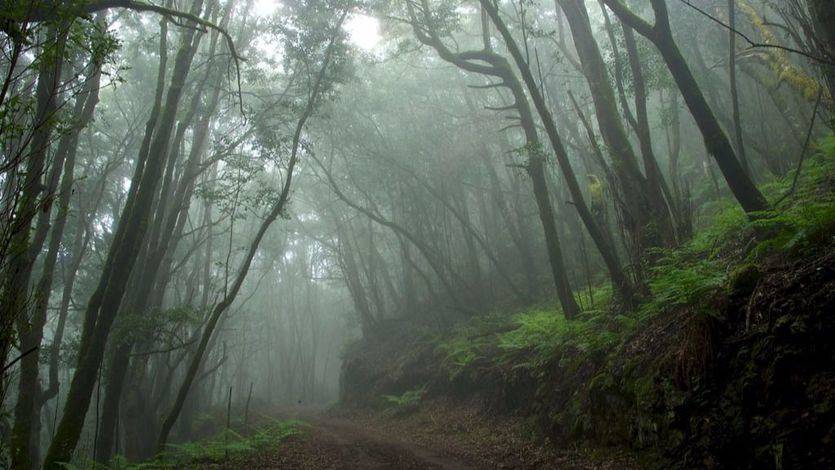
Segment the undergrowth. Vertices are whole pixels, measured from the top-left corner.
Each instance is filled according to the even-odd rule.
[[[120,470],[173,469],[192,468],[207,464],[235,461],[276,445],[285,439],[301,432],[302,422],[296,420],[276,421],[257,428],[251,435],[243,435],[231,429],[227,429],[207,439],[179,444],[169,444],[168,449],[152,461],[135,463],[129,462],[121,455],[116,456],[108,465],[97,464],[91,461],[72,465],[64,464],[67,469],[78,469],[101,470],[107,469]]]
[[[164,467],[179,468],[183,465],[190,463],[203,462],[217,462],[227,459],[236,459],[273,446],[287,438],[300,432],[301,422],[296,420],[288,420],[284,421],[276,421],[261,427],[249,436],[245,436],[231,429],[227,429],[208,439],[199,441],[169,445],[170,449],[164,453],[159,460]]]
[[[386,402],[388,409],[394,412],[401,412],[408,411],[417,407],[420,403],[425,395],[428,386],[425,384],[421,386],[407,391],[399,395],[383,395],[382,398]]]
[[[616,352],[617,347],[633,335],[641,325],[666,312],[686,307],[699,314],[708,316],[716,314],[709,299],[725,293],[732,280],[748,267],[775,257],[797,258],[810,253],[815,249],[832,243],[835,230],[835,136],[829,136],[818,142],[816,152],[806,161],[793,191],[794,173],[762,185],[762,191],[775,208],[749,218],[733,200],[725,199],[712,204],[699,222],[699,229],[692,239],[675,249],[656,250],[657,261],[649,271],[648,285],[650,294],[636,311],[618,315],[611,315],[612,290],[608,285],[575,294],[585,304],[585,311],[573,320],[566,320],[557,305],[542,305],[512,314],[492,314],[479,317],[447,333],[434,337],[435,350],[452,380],[478,361],[489,361],[495,365],[536,369],[547,365],[559,351],[571,348],[582,354]]]
[[[405,390],[419,383],[428,383],[427,393],[479,399],[489,411],[522,413],[554,444],[586,442],[604,446],[629,446],[664,464],[667,460],[652,449],[677,454],[680,450],[710,457],[720,445],[730,453],[770,460],[770,450],[738,449],[739,443],[775,443],[770,427],[784,424],[789,409],[820,420],[819,428],[831,429],[830,400],[818,397],[831,395],[827,374],[815,375],[817,382],[805,388],[787,378],[804,360],[792,364],[792,357],[820,358],[803,341],[818,341],[817,332],[823,328],[814,306],[801,302],[772,310],[769,296],[781,273],[795,273],[831,252],[835,238],[835,135],[822,140],[795,182],[793,173],[760,186],[773,208],[763,213],[745,214],[732,199],[715,201],[700,207],[694,237],[674,249],[656,250],[646,274],[647,292],[638,308],[621,314],[615,307],[609,285],[574,292],[584,311],[568,321],[556,303],[534,305],[515,312],[497,312],[476,316],[444,332],[420,333],[419,352],[397,362],[397,380],[383,381],[384,399],[394,409],[420,402],[424,389]],[[805,394],[814,406],[796,405],[784,409],[758,402],[762,387],[789,399]],[[419,370],[413,380],[404,380],[402,370]],[[808,303],[825,302],[828,297],[803,291],[814,296]],[[775,311],[774,327],[761,319]],[[374,374],[364,374],[355,382],[363,384]],[[776,385],[790,383],[790,393]],[[798,345],[785,330],[798,335]],[[796,425],[788,426],[801,439]]]

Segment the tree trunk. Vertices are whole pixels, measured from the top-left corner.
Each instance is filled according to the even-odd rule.
[[[47,455],[45,465],[47,469],[60,468],[62,462],[69,462],[78,441],[102,360],[108,336],[125,292],[126,286],[149,225],[149,217],[157,187],[165,163],[172,130],[188,72],[193,58],[193,45],[194,28],[183,28],[182,41],[177,54],[165,106],[160,117],[158,129],[149,150],[148,159],[140,180],[131,182],[137,187],[133,201],[128,200],[120,218],[116,236],[109,252],[98,287],[91,298],[85,313],[85,322],[79,353],[78,365],[71,384],[63,416]],[[202,0],[195,0],[191,12],[197,16],[202,8]]]
[[[312,114],[322,81],[330,61],[337,32],[340,28],[349,10],[344,10],[339,17],[324,55],[323,63],[309,96],[306,108],[297,124],[293,138],[292,150],[287,170],[287,175],[279,198],[261,224],[240,267],[235,279],[230,289],[224,297],[214,308],[201,336],[201,340],[193,357],[188,366],[184,380],[179,390],[173,406],[163,422],[157,445],[157,453],[164,450],[170,431],[177,419],[199,368],[210,339],[218,322],[223,314],[236,298],[246,277],[255,254],[267,230],[283,211],[288,200],[293,173],[298,157],[298,152],[302,131],[307,120]]]
[[[130,300],[127,314],[142,315],[149,307],[154,308],[154,299],[161,299],[167,282],[160,283],[158,279],[161,273],[163,278],[168,279],[165,260],[170,260],[170,253],[176,247],[178,230],[185,219],[195,181],[199,173],[199,165],[205,150],[211,119],[218,105],[221,87],[215,87],[193,131],[191,148],[180,178],[175,184],[172,164],[176,157],[169,158],[168,174],[161,190],[161,201],[168,201],[159,204],[148,244],[146,259],[138,275]],[[101,422],[101,435],[97,443],[97,461],[105,463],[111,458],[113,450],[113,437],[119,411],[119,405],[125,377],[125,368],[119,365],[127,363],[136,338],[130,337],[113,349],[107,375],[105,399]],[[218,34],[213,34],[209,50],[210,61],[203,79],[195,91],[189,112],[179,123],[178,134],[172,147],[179,154],[178,143],[195,116],[203,95],[203,86],[212,78],[217,78],[217,73],[220,69],[214,55]],[[224,13],[223,26],[227,25],[232,2]],[[164,47],[164,39],[161,39],[160,48]]]
[[[717,163],[726,181],[735,197],[745,211],[749,214],[769,209],[769,205],[765,198],[745,172],[727,136],[719,124],[673,37],[670,27],[665,0],[651,0],[656,23],[652,26],[633,13],[619,0],[603,0],[606,4],[623,22],[653,43],[661,54],[703,136],[707,149]]]
[[[21,341],[19,350],[23,353],[29,351],[21,360],[21,374],[18,387],[23,393],[19,395],[15,410],[15,423],[11,438],[12,467],[26,470],[36,465],[31,456],[33,417],[39,391],[38,376],[39,355],[37,349],[40,342],[35,326],[30,323],[27,313],[27,297],[33,266],[40,248],[33,250],[33,241],[30,237],[32,221],[39,212],[40,198],[43,191],[41,180],[44,172],[55,123],[59,85],[64,58],[64,47],[69,25],[63,22],[59,26],[50,28],[48,44],[54,48],[51,61],[44,58],[40,67],[36,92],[37,100],[33,134],[28,148],[26,172],[20,199],[12,225],[8,256],[3,274],[3,295],[0,304],[0,316],[3,322],[2,341],[0,345],[0,359],[4,365],[10,347],[14,325],[17,324]],[[0,396],[4,396],[3,384],[0,384]],[[60,167],[53,170],[60,173]]]
[[[416,27],[413,28],[418,40],[434,48],[442,59],[468,71],[499,78],[502,86],[508,89],[514,97],[514,104],[507,108],[516,110],[519,114],[520,122],[526,138],[525,152],[528,159],[526,169],[533,184],[534,196],[536,201],[543,230],[554,283],[560,303],[567,318],[573,318],[581,312],[573,295],[567,276],[550,198],[544,172],[544,154],[539,141],[528,100],[521,85],[506,59],[492,52],[489,47],[489,35],[485,29],[485,50],[454,54],[432,33],[428,34]],[[428,2],[423,1],[422,5],[427,21],[431,22]],[[410,6],[410,15],[415,18],[414,9]],[[482,65],[475,61],[483,61],[490,65]],[[486,16],[482,27],[486,29]]]
[[[646,177],[652,187],[656,189],[656,193],[652,200],[656,211],[668,214],[671,225],[666,233],[668,243],[677,243],[679,236],[677,232],[678,220],[678,215],[675,209],[675,201],[673,195],[665,181],[654,152],[653,147],[647,108],[648,94],[644,78],[643,69],[633,30],[626,25],[622,25],[623,32],[633,78],[633,84],[635,92],[636,119],[639,139]],[[660,188],[660,194],[657,193]]]
[[[651,146],[648,124],[644,130],[641,121],[637,123],[645,164],[646,178],[641,174],[635,154],[619,116],[615,95],[610,82],[606,66],[594,37],[586,8],[583,0],[558,0],[567,19],[593,100],[600,132],[612,158],[612,166],[625,203],[627,229],[632,237],[638,253],[643,253],[645,249],[663,245],[670,246],[675,244],[674,226],[665,202],[665,196]],[[645,97],[641,96],[641,74],[635,75],[634,58],[630,57],[636,91],[636,112],[640,121],[640,104],[644,105],[644,118],[646,118]]]
[[[584,199],[576,177],[570,163],[567,153],[550,112],[530,69],[510,32],[500,16],[495,6],[488,0],[480,0],[481,5],[485,9],[501,35],[518,68],[543,124],[570,193],[573,199],[573,204],[595,243],[608,269],[614,289],[624,306],[630,308],[636,301],[634,288],[621,266],[614,248],[604,231],[595,220]]]
[[[739,93],[737,84],[736,61],[736,0],[728,0],[728,15],[729,21],[728,42],[729,72],[730,92],[732,108],[732,116],[734,127],[736,150],[739,156],[742,167],[746,174],[750,177],[752,176],[749,164],[746,155],[741,124],[739,100]]]
[[[84,89],[76,98],[73,115],[78,118],[69,131],[61,137],[53,163],[52,178],[48,192],[51,196],[56,190],[59,203],[54,226],[50,235],[47,252],[43,262],[41,278],[36,286],[29,330],[21,333],[21,350],[40,348],[47,319],[47,311],[56,262],[68,215],[73,183],[73,172],[76,158],[79,135],[82,130],[92,119],[95,107],[98,101],[100,70],[94,63],[94,72],[88,79]],[[39,434],[34,430],[39,429],[40,408],[45,400],[38,379],[40,353],[35,352],[22,360],[19,383],[19,405],[15,410],[15,423],[13,433],[21,437],[28,432],[31,449],[27,452],[31,456],[30,465],[36,465],[39,461]],[[45,210],[40,213],[35,239],[45,238],[50,226],[49,220],[51,211]],[[22,468],[26,468],[26,463],[19,461],[15,464]],[[63,166],[63,173],[59,189],[57,183],[58,177],[62,172]],[[42,240],[34,245],[42,245]],[[33,259],[36,253],[32,250]]]

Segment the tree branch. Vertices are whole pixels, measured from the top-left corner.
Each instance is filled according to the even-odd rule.
[[[819,57],[801,50],[777,44],[772,44],[756,42],[751,39],[747,35],[725,23],[705,10],[695,5],[688,0],[678,0],[682,3],[709,19],[713,22],[737,35],[743,39],[749,44],[749,48],[761,48],[776,49],[800,55],[818,63],[835,66],[835,61],[823,57]]]
[[[165,7],[135,0],[94,0],[87,2],[76,2],[79,4],[69,8],[69,14],[73,16],[84,16],[100,11],[113,8],[122,8],[140,12],[153,12],[168,17],[179,18],[190,21],[205,28],[212,29],[223,35],[235,63],[238,92],[242,115],[244,115],[241,88],[240,62],[246,60],[237,53],[233,39],[226,29],[196,15]],[[62,15],[61,8],[58,4],[63,2],[39,2],[37,6],[25,9],[24,18],[10,18],[19,22],[33,22],[53,20]],[[1,0],[0,5],[1,11],[14,11],[14,0]],[[6,30],[10,29],[9,24],[3,24],[1,29]]]

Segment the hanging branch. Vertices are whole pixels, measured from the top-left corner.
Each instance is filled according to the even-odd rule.
[[[817,56],[801,50],[777,44],[771,44],[758,42],[754,41],[748,36],[737,29],[730,26],[705,10],[696,6],[688,0],[678,0],[682,3],[706,17],[715,23],[724,28],[739,36],[749,44],[749,48],[761,48],[776,49],[800,55],[819,63],[835,66],[835,62],[831,59]]]

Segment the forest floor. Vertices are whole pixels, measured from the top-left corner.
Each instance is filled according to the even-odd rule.
[[[634,462],[626,455],[590,455],[579,449],[556,450],[542,442],[536,443],[521,421],[507,418],[487,418],[475,408],[441,401],[433,401],[410,413],[396,414],[341,409],[323,410],[302,407],[281,409],[270,413],[274,419],[291,419],[301,421],[300,432],[283,440],[280,444],[250,455],[242,459],[207,464],[197,468],[296,469],[485,469],[524,469],[547,468],[582,469],[637,468]]]

